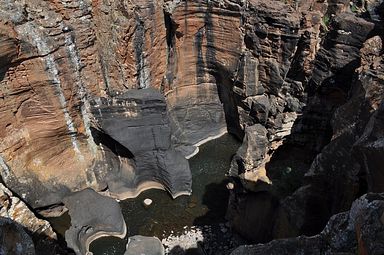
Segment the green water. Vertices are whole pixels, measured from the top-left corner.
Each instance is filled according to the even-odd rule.
[[[224,222],[229,192],[226,188],[227,181],[225,175],[229,169],[231,157],[233,156],[240,145],[240,142],[230,135],[226,134],[201,146],[199,153],[189,160],[190,167],[192,172],[193,183],[192,187],[193,193],[191,196],[183,196],[173,199],[167,192],[160,190],[149,190],[144,192],[134,199],[128,199],[120,202],[128,230],[127,236],[138,235],[151,236],[155,236],[161,239],[171,234],[180,233],[184,230],[184,226],[201,225],[209,225]],[[95,255],[122,255],[124,252],[127,238],[123,240],[118,238],[108,237],[103,237],[91,243],[90,250]],[[147,198],[153,199],[153,204],[148,208],[144,208],[143,200]]]

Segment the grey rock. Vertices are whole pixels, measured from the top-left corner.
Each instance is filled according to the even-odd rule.
[[[330,124],[332,127],[332,139],[315,158],[305,176],[306,180],[305,187],[300,188],[289,197],[285,198],[281,203],[279,220],[277,221],[276,236],[289,236],[301,234],[312,235],[321,231],[328,220],[332,215],[348,210],[359,192],[383,192],[383,185],[384,181],[381,164],[381,158],[383,154],[382,142],[383,138],[383,108],[382,103],[384,95],[382,76],[384,72],[382,58],[378,53],[381,47],[381,41],[373,37],[365,42],[360,52],[362,59],[362,65],[357,71],[359,77],[352,85],[348,101],[336,109]],[[318,117],[318,125],[323,126],[325,122]],[[320,132],[316,132],[319,137]]]
[[[262,95],[258,96],[248,97],[246,100],[250,106],[251,110],[250,115],[255,118],[258,123],[260,123],[265,124],[269,115],[270,105],[268,97],[265,95]]]
[[[85,189],[85,190],[73,193],[73,194],[65,198],[63,202],[69,210],[69,214],[71,218],[71,228],[65,232],[65,237],[68,247],[72,248],[77,255],[87,254],[90,242],[95,239],[104,235],[116,236],[122,238],[126,235],[126,225],[121,210],[120,206],[113,198],[105,197],[90,189]]]
[[[152,150],[168,150],[170,147],[170,130],[164,98],[156,89],[141,89],[139,90],[130,90],[123,94],[118,94],[109,99],[100,98],[100,104],[95,104],[92,111],[98,122],[100,129],[135,155]]]
[[[369,34],[374,29],[374,25],[373,23],[357,17],[351,13],[342,13],[334,19],[332,31],[326,36],[324,46],[319,51],[315,59],[312,80],[312,86],[316,86],[318,88],[321,84],[332,87],[336,85],[336,83],[341,83],[350,81],[350,75],[358,66],[359,51]],[[338,72],[342,70],[343,68],[343,72]]]
[[[121,164],[120,158],[124,158],[126,163],[125,167],[121,167],[120,174],[109,174],[108,181],[109,190],[118,196],[124,198],[135,196],[141,184],[148,182],[155,182],[160,184],[175,197],[181,194],[185,194],[190,193],[191,187],[191,175],[188,163],[181,153],[175,150],[171,144],[171,129],[165,100],[158,90],[150,89],[130,90],[123,94],[118,94],[113,97],[108,99],[102,98],[95,100],[92,111],[98,122],[94,129],[97,137],[96,142],[105,146],[115,154],[119,156],[120,166]]]
[[[5,255],[35,255],[35,248],[32,239],[26,232],[22,226],[8,218],[0,217],[0,254]]]
[[[267,132],[264,126],[260,124],[256,124],[245,129],[245,137],[242,146],[238,150],[231,163],[230,175],[237,176],[253,169],[256,169],[262,164],[266,154],[268,145]]]
[[[273,255],[282,254],[308,254],[312,255],[323,254],[357,254],[383,254],[384,250],[384,224],[382,217],[384,210],[384,193],[379,194],[369,193],[356,200],[353,204],[351,210],[348,212],[338,214],[332,217],[324,229],[320,234],[310,237],[303,236],[287,239],[275,240],[266,244],[251,245],[241,246],[231,253],[231,255],[248,255],[269,254]]]
[[[136,235],[136,236],[129,237],[127,245],[126,251],[123,255],[137,255],[141,254],[150,255],[164,255],[164,248],[161,242],[158,238],[154,237],[148,237]]]
[[[181,152],[185,157],[189,157],[197,151],[199,144],[221,135],[227,132],[227,125],[224,111],[222,103],[219,98],[216,84],[201,84],[197,87],[187,88],[178,88],[166,95],[172,133],[172,142],[177,150]]]

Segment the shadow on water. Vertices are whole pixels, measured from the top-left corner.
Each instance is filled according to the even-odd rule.
[[[128,230],[127,236],[139,235],[150,236],[155,236],[161,239],[171,235],[176,235],[181,234],[185,231],[185,227],[209,225],[213,225],[225,222],[225,217],[229,194],[228,190],[226,189],[227,179],[225,175],[229,169],[231,159],[241,144],[237,139],[227,134],[219,138],[211,141],[201,146],[198,154],[189,160],[193,181],[192,188],[193,192],[191,196],[183,196],[173,199],[167,192],[160,190],[148,190],[141,193],[137,198],[124,200],[120,203],[127,226]],[[106,237],[96,240],[91,243],[90,248],[94,255],[120,255],[124,254],[127,238],[123,240],[111,237]],[[180,249],[176,247],[170,254],[203,254],[202,249],[196,248],[180,253]],[[153,202],[150,207],[146,208],[143,205],[143,199],[150,198]]]
[[[179,246],[175,246],[169,253],[169,255],[205,255],[201,249],[197,248],[192,248],[185,250],[181,247]],[[200,244],[201,246],[201,242],[199,242]]]
[[[204,215],[198,217],[193,221],[194,225],[199,226],[214,224],[221,223],[225,221],[225,216],[227,208],[229,196],[229,192],[226,186],[228,182],[227,180],[224,180],[219,183],[214,183],[208,184],[205,188],[205,192],[202,199],[202,204],[206,206],[208,210]]]

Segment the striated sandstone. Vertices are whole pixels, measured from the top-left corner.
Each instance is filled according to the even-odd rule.
[[[382,111],[382,55],[380,38],[365,40],[382,33],[382,3],[378,1],[352,1],[359,9],[353,12],[349,1],[341,0],[317,1],[240,0],[186,1],[153,1],[82,0],[76,1],[0,0],[0,166],[0,172],[5,183],[32,207],[42,209],[59,204],[74,192],[90,188],[117,197],[135,196],[142,190],[153,187],[165,188],[173,195],[190,192],[188,167],[184,158],[196,153],[198,145],[228,131],[245,141],[235,157],[230,173],[237,179],[231,202],[236,211],[234,228],[241,229],[246,237],[254,241],[265,241],[269,238],[318,233],[333,214],[348,209],[355,197],[369,190],[381,193],[383,176],[380,170]],[[290,167],[278,174],[270,169],[273,164],[283,153],[308,154],[305,171],[299,173],[300,180],[293,190],[283,191],[278,182],[299,171]],[[152,95],[152,87],[164,94],[165,100]],[[270,218],[271,212],[278,214],[276,223]],[[141,99],[131,95],[143,93]],[[257,219],[249,210],[257,212]]]
[[[269,4],[262,1],[157,1],[145,0],[134,2],[81,0],[74,2],[63,1],[43,2],[35,0],[1,1],[1,36],[1,54],[2,64],[0,114],[2,120],[0,136],[3,142],[0,147],[2,175],[6,184],[17,192],[35,209],[59,203],[70,192],[90,187],[96,190],[104,190],[107,186],[106,176],[122,174],[111,166],[124,163],[126,169],[132,169],[131,160],[104,151],[94,141],[92,130],[100,126],[91,105],[92,100],[102,97],[113,101],[119,94],[133,89],[154,87],[165,94],[170,123],[172,143],[185,156],[190,156],[198,150],[194,146],[229,131],[242,138],[244,128],[258,122],[271,123],[281,123],[269,130],[271,141],[280,139],[289,134],[289,129],[295,118],[285,112],[284,101],[289,101],[289,113],[301,111],[305,97],[301,83],[305,80],[311,67],[310,60],[314,57],[320,29],[320,22],[323,9],[319,3],[313,2],[291,6],[278,1]],[[290,73],[295,73],[300,80],[292,82]],[[266,112],[265,103],[267,99],[271,109]],[[264,96],[260,106],[257,96]],[[176,157],[168,154],[161,157]],[[305,22],[299,22],[305,16]],[[148,155],[144,160],[154,155]]]

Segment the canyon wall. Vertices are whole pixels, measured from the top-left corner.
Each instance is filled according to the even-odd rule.
[[[383,49],[382,37],[383,27],[382,10],[383,6],[381,2],[367,2],[359,7],[356,3],[340,2],[333,6],[330,1],[323,18],[324,32],[320,46],[313,61],[312,72],[305,86],[306,106],[291,127],[289,136],[285,137],[277,148],[269,143],[268,129],[259,125],[246,128],[246,137],[232,164],[233,175],[244,172],[237,181],[237,189],[232,192],[228,214],[235,229],[254,242],[265,242],[275,238],[295,237],[301,234],[314,235],[319,233],[332,215],[348,210],[355,199],[366,192],[383,192],[382,177],[382,168],[377,165],[377,155],[382,155],[381,134],[377,133],[383,123],[379,122],[384,95],[382,91]]]
[[[229,173],[235,184],[231,194],[228,216],[234,230],[253,242],[263,242],[275,238],[319,233],[332,215],[349,209],[354,200],[367,191],[382,192],[383,176],[379,161],[382,154],[382,61],[383,5],[381,1],[278,1],[240,0],[156,1],[82,0],[78,1],[0,0],[0,157],[0,172],[5,185],[32,207],[46,213],[54,206],[61,206],[72,193],[90,188],[116,198],[133,197],[146,188],[164,188],[174,197],[191,192],[191,175],[186,159],[197,152],[199,144],[228,132],[243,140],[243,144],[233,159]]]
[[[98,190],[115,187],[114,193],[135,194],[146,187],[145,183],[168,190],[174,195],[190,192],[190,175],[184,161],[180,158],[179,153],[187,157],[197,152],[196,145],[229,131],[242,139],[246,127],[259,122],[268,128],[269,143],[275,142],[288,134],[293,123],[305,102],[302,80],[306,79],[318,43],[323,4],[306,2],[294,7],[278,1],[269,4],[262,1],[243,2],[239,1],[140,1],[135,3],[120,1],[57,1],[49,2],[21,1],[1,2],[1,109],[1,169],[4,182],[33,207],[40,208],[62,203],[62,199],[72,191],[78,191],[88,187]],[[151,111],[146,108],[150,101],[139,107],[141,99],[129,99],[134,90],[155,88],[165,96],[167,111],[158,111],[160,122],[149,123]],[[154,125],[135,139],[123,137],[123,129],[135,130],[137,125]],[[154,150],[173,151],[161,155],[163,163],[149,163],[154,157],[149,155]],[[159,164],[154,168],[167,174],[144,174],[152,164]],[[138,151],[135,147],[145,141],[154,146]],[[113,182],[120,176],[126,176],[125,184]],[[106,119],[121,116],[122,120],[106,123]],[[297,80],[287,78],[294,67]],[[139,118],[130,125],[124,119]],[[155,144],[162,139],[165,145]],[[156,129],[163,122],[165,128]],[[290,102],[288,107],[284,106],[286,100]],[[165,133],[155,131],[168,129]]]

